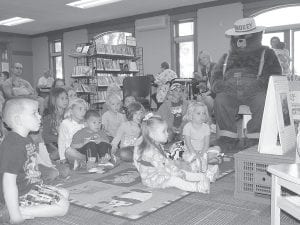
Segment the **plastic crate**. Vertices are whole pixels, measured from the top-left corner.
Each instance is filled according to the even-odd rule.
[[[271,176],[267,173],[267,169],[268,165],[276,164],[289,163],[295,163],[295,152],[289,152],[283,156],[267,154],[262,154],[257,151],[257,145],[250,148],[240,152],[234,155],[235,161],[235,188],[234,197],[240,199],[259,202],[262,203],[270,203],[271,191]]]

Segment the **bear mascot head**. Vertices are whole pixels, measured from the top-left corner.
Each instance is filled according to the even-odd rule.
[[[248,73],[252,73],[256,74],[261,58],[262,51],[265,47],[261,45],[262,40],[262,36],[264,31],[264,27],[260,26],[256,26],[255,22],[253,18],[244,18],[239,20],[234,24],[234,28],[230,29],[225,32],[225,35],[230,37],[230,56],[227,63],[227,70],[234,68],[241,68],[245,69]]]

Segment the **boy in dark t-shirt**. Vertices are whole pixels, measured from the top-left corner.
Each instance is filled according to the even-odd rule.
[[[38,169],[37,156],[38,154],[34,144],[28,136],[30,131],[38,131],[41,123],[41,117],[38,112],[38,102],[32,99],[24,97],[17,97],[8,100],[5,104],[3,110],[3,118],[5,123],[13,130],[6,135],[0,147],[0,178],[1,176],[0,201],[3,209],[4,204],[9,215],[11,223],[19,223],[27,219],[32,219],[35,217],[42,217],[61,216],[66,214],[69,206],[67,190],[45,185],[43,185],[40,177],[40,173]],[[6,217],[0,212],[0,222],[5,222]]]

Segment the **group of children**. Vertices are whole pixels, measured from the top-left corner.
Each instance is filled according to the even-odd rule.
[[[0,158],[0,171],[2,175],[1,203],[7,213],[0,214],[0,219],[4,220],[9,215],[10,223],[17,223],[24,220],[36,217],[65,215],[68,210],[68,192],[63,189],[47,185],[42,181],[39,163],[39,150],[30,137],[29,133],[38,131],[42,122],[42,139],[52,159],[58,156],[61,165],[72,165],[75,170],[81,166],[86,166],[90,172],[97,172],[97,165],[104,163],[114,165],[120,160],[133,162],[139,172],[144,185],[155,188],[175,187],[187,191],[209,193],[210,183],[215,180],[217,175],[220,152],[217,147],[209,147],[210,132],[207,108],[202,102],[192,102],[188,104],[182,96],[182,88],[180,84],[176,84],[170,88],[167,99],[155,114],[146,112],[143,106],[131,96],[127,96],[122,107],[122,101],[119,95],[113,93],[107,96],[106,102],[108,109],[101,117],[98,111],[88,108],[88,104],[81,98],[69,98],[66,89],[59,87],[52,89],[49,96],[48,114],[42,119],[38,112],[38,102],[30,98],[20,97],[7,100],[3,109],[3,120],[11,130],[6,135],[1,145]],[[178,141],[182,141],[179,157],[170,157],[169,153],[178,147]]]

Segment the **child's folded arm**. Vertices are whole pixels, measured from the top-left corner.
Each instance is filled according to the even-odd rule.
[[[21,214],[19,206],[18,193],[18,188],[16,182],[17,175],[16,174],[8,173],[4,172],[2,180],[4,185],[3,186],[3,193],[5,201],[10,217],[10,222],[13,224],[17,223],[21,223],[24,219]]]
[[[74,149],[78,149],[84,146],[86,143],[74,143],[72,142],[70,146],[70,147]]]

